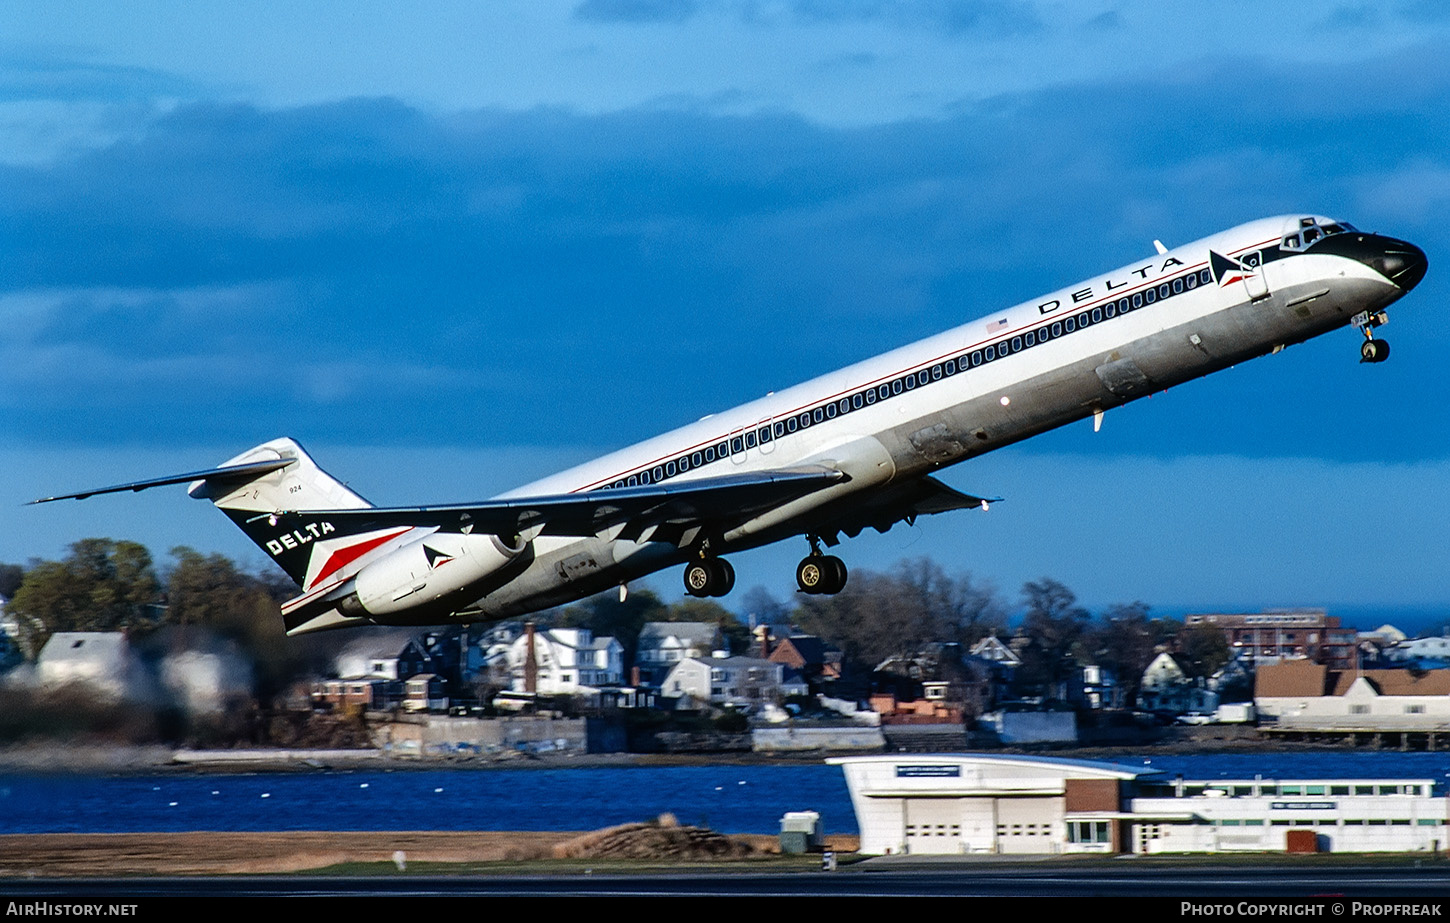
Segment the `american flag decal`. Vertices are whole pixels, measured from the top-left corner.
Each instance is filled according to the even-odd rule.
[[[986,332],[990,334],[1008,327],[1008,319],[1004,317],[997,320],[992,321],[985,325]]]

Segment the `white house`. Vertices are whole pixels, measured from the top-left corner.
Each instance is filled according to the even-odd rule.
[[[37,677],[44,687],[58,687],[70,684],[83,684],[102,696],[117,699],[135,694],[139,688],[139,668],[124,634],[119,632],[57,632],[48,639],[37,659]]]
[[[1217,709],[1218,695],[1203,684],[1189,678],[1181,663],[1170,653],[1160,653],[1153,659],[1145,670],[1139,687],[1139,703],[1144,709],[1178,712],[1190,712],[1211,713]]]
[[[809,695],[809,688],[801,676],[783,664],[758,658],[738,656],[732,657],[690,658],[679,663],[670,671],[661,687],[662,693],[669,696],[687,696],[696,701],[741,708],[756,709],[793,695]]]
[[[528,632],[516,639],[507,652],[512,690],[519,692],[536,692],[542,694],[587,694],[603,686],[618,686],[623,681],[623,647],[617,640],[611,637],[594,637],[589,629],[560,628]],[[530,689],[530,647],[536,672],[535,688]]]
[[[702,622],[647,622],[641,631],[637,644],[636,662],[641,674],[641,682],[660,683],[674,666],[685,659],[710,657],[714,651],[726,649],[727,643],[719,627],[715,624]]]

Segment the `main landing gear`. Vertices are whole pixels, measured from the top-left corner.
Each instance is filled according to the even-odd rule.
[[[1361,363],[1377,363],[1385,361],[1389,357],[1390,347],[1385,340],[1374,338],[1374,329],[1388,322],[1387,313],[1382,312],[1362,312],[1351,319],[1351,324],[1360,328],[1366,339],[1361,345]]]
[[[735,582],[735,574],[732,566],[723,558],[703,556],[687,564],[683,577],[685,590],[689,595],[700,598],[724,596],[730,592]]]
[[[837,557],[823,554],[820,549],[818,540],[810,536],[812,552],[797,565],[796,572],[799,591],[809,594],[833,595],[843,590],[848,578],[848,571],[843,561]]]

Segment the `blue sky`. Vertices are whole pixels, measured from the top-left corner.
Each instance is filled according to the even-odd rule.
[[[1384,328],[1395,355],[1381,367],[1357,364],[1357,333],[1345,330],[1110,413],[1100,434],[1084,423],[946,472],[953,486],[1008,498],[986,514],[955,514],[846,543],[841,556],[858,568],[925,554],[1014,594],[1023,580],[1054,575],[1094,607],[1139,599],[1159,607],[1317,605],[1450,616],[1446,553],[1450,516],[1450,414],[1443,408],[1450,151],[1450,7],[1432,2],[1217,3],[589,0],[551,3],[0,3],[0,498],[0,562],[60,556],[69,542],[92,534],[220,551],[259,565],[262,559],[223,519],[177,491],[23,508],[35,496],[211,465],[273,435],[291,435],[376,503],[472,500],[1148,254],[1154,237],[1176,244],[1263,215],[1312,210],[1417,242],[1430,254],[1431,272]],[[740,583],[789,597],[802,542],[740,556]],[[679,575],[665,572],[652,585],[677,596]]]

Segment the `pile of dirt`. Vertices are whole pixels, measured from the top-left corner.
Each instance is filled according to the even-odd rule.
[[[554,845],[552,853],[555,858],[613,858],[659,860],[743,859],[761,855],[758,850],[745,841],[720,834],[706,828],[679,825],[672,815],[665,814],[654,822],[620,825],[585,834]]]

